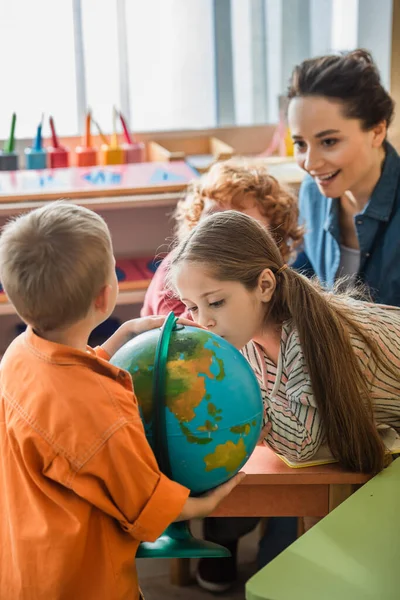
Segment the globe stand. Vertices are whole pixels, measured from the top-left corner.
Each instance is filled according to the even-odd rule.
[[[173,331],[183,326],[177,324],[177,318],[172,311],[163,324],[155,353],[153,387],[153,405],[154,409],[153,422],[154,453],[160,469],[167,477],[172,478],[172,471],[169,458],[167,436],[165,410],[166,400],[165,396],[166,368],[170,339]],[[194,538],[191,533],[187,521],[173,522],[155,542],[142,542],[136,554],[137,558],[183,558],[226,557],[232,556],[229,550],[215,543]]]
[[[231,556],[229,550],[220,545],[193,537],[186,521],[172,523],[158,539],[154,543],[142,542],[139,547],[136,556],[138,558],[206,558],[227,557]]]

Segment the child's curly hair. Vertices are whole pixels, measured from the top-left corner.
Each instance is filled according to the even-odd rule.
[[[190,183],[186,197],[179,202],[175,214],[177,239],[181,240],[187,232],[194,228],[203,217],[220,209],[232,209],[241,211],[249,207],[249,200],[255,204],[270,223],[269,229],[277,244],[284,260],[288,261],[294,254],[295,248],[301,243],[303,236],[303,228],[298,225],[298,206],[296,198],[292,194],[279,184],[277,180],[269,174],[267,166],[262,159],[241,159],[236,158],[214,164],[210,170],[199,179]]]

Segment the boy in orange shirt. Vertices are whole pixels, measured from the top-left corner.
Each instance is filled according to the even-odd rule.
[[[105,221],[93,211],[66,202],[55,202],[20,217],[6,225],[0,238],[0,278],[9,298],[28,327],[8,348],[0,365],[0,598],[7,600],[137,600],[140,596],[135,565],[135,555],[140,541],[154,541],[171,522],[208,515],[242,478],[242,473],[207,496],[189,499],[189,490],[165,477],[160,471],[145,436],[129,374],[109,363],[108,359],[132,336],[163,324],[163,317],[137,319],[126,322],[101,348],[91,349],[87,345],[90,332],[113,312],[118,290],[111,240]]]

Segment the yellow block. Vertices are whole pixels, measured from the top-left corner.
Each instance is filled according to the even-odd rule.
[[[111,146],[103,144],[100,150],[100,161],[102,165],[115,165],[124,164],[124,150],[119,146]]]

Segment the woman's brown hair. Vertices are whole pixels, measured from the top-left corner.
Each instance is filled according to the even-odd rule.
[[[349,299],[325,290],[315,281],[311,281],[291,268],[286,268],[276,276],[276,288],[266,313],[266,322],[280,324],[291,319],[298,332],[328,444],[333,454],[343,467],[356,471],[376,473],[384,467],[384,446],[373,421],[372,404],[370,392],[351,342],[350,330],[360,336],[370,349],[377,364],[383,363],[390,370],[377,344],[355,318],[356,306]],[[172,284],[175,270],[182,261],[202,263],[213,277],[220,280],[238,281],[251,291],[256,287],[261,273],[267,268],[276,273],[284,264],[278,248],[269,233],[254,219],[235,211],[227,211],[207,217],[176,247],[171,256],[170,277]]]
[[[394,102],[383,86],[378,69],[370,53],[362,48],[347,53],[334,55],[328,55],[306,60],[294,68],[287,95],[289,99],[307,96],[320,96],[343,102],[344,114],[347,118],[360,119],[363,130],[368,130],[384,121],[388,128],[392,120],[394,111]]]
[[[299,213],[297,199],[277,181],[274,177],[269,174],[267,164],[261,159],[245,159],[236,158],[217,163],[204,175],[190,184],[185,198],[179,202],[175,214],[177,239],[180,240],[199,223],[202,218],[213,212],[225,209],[233,209],[241,211],[255,203],[261,214],[268,220],[271,233],[275,240],[285,261],[289,260],[295,254],[295,250],[302,240],[303,236],[303,229],[298,223]]]

